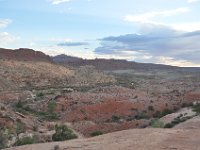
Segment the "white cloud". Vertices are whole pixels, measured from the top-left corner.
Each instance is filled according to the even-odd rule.
[[[20,39],[20,37],[16,37],[6,32],[2,32],[1,34],[0,32],[0,44],[4,46],[10,43],[12,43]]]
[[[0,20],[0,28],[4,28],[7,27],[11,22],[12,24],[12,20],[8,19],[2,19],[4,20]]]
[[[124,20],[130,22],[138,23],[140,26],[141,27],[146,24],[153,25],[151,26],[157,25],[166,26],[166,27],[181,31],[185,31],[190,32],[200,30],[200,22],[189,22],[175,23],[177,22],[171,23],[164,23],[156,20],[155,18],[158,17],[166,17],[189,12],[191,10],[187,7],[182,7],[184,8],[181,8],[169,10],[157,12],[150,12],[142,14],[136,15],[129,15],[125,16]],[[192,1],[197,1],[195,0],[189,0]]]
[[[137,15],[128,15],[124,17],[125,21],[133,22],[146,23],[152,23],[156,22],[152,20],[156,17],[167,17],[179,14],[181,14],[189,12],[191,10],[187,7],[183,7],[181,8],[174,9],[162,11],[155,11],[141,14]]]
[[[67,55],[79,57],[83,58],[92,59],[96,58],[96,57],[93,51],[91,50],[86,50],[88,51],[77,49],[72,49],[74,50],[64,47],[65,48],[58,46],[50,46],[46,47],[38,47],[40,48],[35,47],[33,48],[39,50],[49,55],[53,56],[61,54],[65,54]]]
[[[198,2],[200,0],[187,0],[188,3]]]
[[[177,30],[186,31],[190,32],[200,30],[200,22],[193,22],[189,23],[177,23],[169,24],[167,25],[174,29]],[[164,24],[166,25],[168,24]]]
[[[156,59],[155,63],[162,64],[170,65],[174,66],[187,67],[200,67],[200,64],[189,62],[191,61],[183,60],[179,60],[175,59],[172,57],[166,57],[162,56],[157,58]]]
[[[52,4],[56,5],[62,3],[72,1],[70,0],[49,0]]]
[[[151,30],[147,28],[146,27],[150,26],[148,27],[153,26],[160,26],[173,29],[178,31],[191,32],[195,31],[200,30],[200,22],[192,22],[188,23],[190,22],[184,23],[170,23],[166,24],[168,23],[154,22],[150,22],[146,23],[139,23],[140,27],[140,30],[144,31],[145,30]]]

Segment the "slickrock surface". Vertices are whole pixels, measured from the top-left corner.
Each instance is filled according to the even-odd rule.
[[[104,135],[97,137],[86,139],[81,139],[69,141],[52,143],[38,144],[19,147],[7,149],[10,150],[53,150],[55,145],[59,145],[60,149],[65,150],[200,150],[200,144],[199,140],[200,132],[199,130],[185,129],[186,130],[180,129],[131,129],[133,130],[119,131],[121,132],[112,133]]]

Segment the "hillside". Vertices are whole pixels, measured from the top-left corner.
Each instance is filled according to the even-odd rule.
[[[60,55],[59,55],[52,57],[53,61],[57,63],[68,62],[73,62],[83,60],[81,58],[70,56],[62,54]]]
[[[160,69],[173,69],[178,68],[172,66],[157,64],[139,63],[132,61],[123,60],[113,59],[82,59],[65,55],[59,55],[52,58],[55,63],[58,63],[64,65],[76,67],[84,66],[88,65],[93,66],[98,70],[128,70],[132,69],[143,70]]]
[[[62,66],[51,63],[45,62],[40,62],[22,61],[8,60],[4,60],[0,59],[0,91],[7,90],[17,89],[44,88],[58,87],[73,86],[77,86],[92,85],[104,83],[110,83],[115,82],[115,80],[113,76],[104,74],[104,73],[96,71],[94,68],[90,67],[82,67],[78,69],[67,68]]]
[[[62,56],[62,60],[67,63],[63,64],[32,59],[24,60],[19,56],[21,60],[16,60],[19,55],[13,55],[13,57],[0,59],[0,139],[6,140],[3,144],[0,142],[0,147],[9,147],[26,144],[45,143],[39,146],[51,149],[54,144],[53,136],[56,131],[56,127],[60,125],[66,125],[74,133],[78,135],[80,145],[76,147],[76,140],[68,142],[71,147],[75,147],[80,149],[87,149],[84,143],[93,149],[102,149],[101,145],[90,143],[92,141],[95,143],[98,139],[110,149],[111,146],[118,146],[118,141],[120,149],[128,149],[139,144],[137,148],[149,142],[146,146],[159,147],[160,139],[151,146],[151,138],[159,136],[163,137],[167,141],[170,133],[175,136],[186,136],[183,132],[183,127],[179,129],[166,130],[160,129],[141,129],[149,128],[154,120],[158,119],[162,121],[162,119],[171,118],[169,122],[162,122],[164,126],[173,121],[173,119],[182,114],[183,119],[187,117],[186,113],[190,114],[187,108],[192,111],[191,106],[200,101],[200,93],[199,89],[200,85],[199,71],[193,68],[188,71],[187,67],[182,70],[170,66],[149,64],[141,64],[124,60],[104,59],[87,60],[71,57]],[[128,142],[129,138],[138,139],[134,144]],[[25,146],[25,150],[30,148],[39,149],[36,145],[30,146]],[[106,134],[97,138],[89,138],[97,134]],[[32,56],[32,51],[25,50],[28,56]],[[190,117],[195,117],[197,115],[194,111]],[[195,144],[195,135],[193,140],[188,142]],[[130,130],[130,134],[127,133],[123,130]],[[60,143],[61,148],[67,146]],[[190,126],[190,123],[185,125],[182,126]],[[32,141],[26,142],[27,138]],[[74,66],[69,64],[74,62]],[[116,135],[120,137],[117,140]],[[184,139],[187,144],[187,139]],[[101,137],[105,138],[104,141]],[[192,118],[186,118],[187,120]],[[51,143],[45,144],[47,142]]]
[[[106,75],[105,73],[97,71],[94,67],[87,66],[78,68],[68,67],[64,67],[58,64],[54,64],[51,57],[41,52],[30,49],[25,49],[21,48],[16,50],[6,49],[1,48],[0,51],[0,91],[7,90],[21,89],[42,88],[58,87],[73,86],[78,86],[91,85],[114,82],[116,80],[110,75]],[[70,59],[74,59],[71,56]]]
[[[14,50],[10,49],[6,49],[0,48],[0,59],[12,60],[23,61],[34,61],[39,62],[37,61],[48,62],[52,62],[52,59],[47,55],[39,51],[37,51],[30,49],[26,48],[22,48]]]
[[[55,65],[51,63],[43,62],[38,62],[7,60],[0,60],[0,80],[1,82],[0,87],[0,91],[7,89],[14,89],[25,88],[38,87],[42,87],[46,86],[67,84],[67,79],[74,75],[74,71],[61,66]]]

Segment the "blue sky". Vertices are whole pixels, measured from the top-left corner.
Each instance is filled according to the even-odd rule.
[[[17,48],[24,47],[31,48],[42,51],[50,55],[65,54],[87,58],[111,58],[132,60],[140,62],[145,62],[158,63],[182,66],[200,66],[200,38],[200,0],[111,0],[0,0],[0,47],[9,48]]]

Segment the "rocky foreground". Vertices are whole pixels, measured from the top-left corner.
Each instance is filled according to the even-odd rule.
[[[200,136],[200,129],[153,129],[147,128],[149,129],[135,129],[106,134],[101,136],[92,138],[75,140],[63,142],[59,142],[42,144],[38,144],[19,147],[11,148],[7,150],[52,150],[58,147],[62,150],[199,150],[200,148],[199,136]]]

